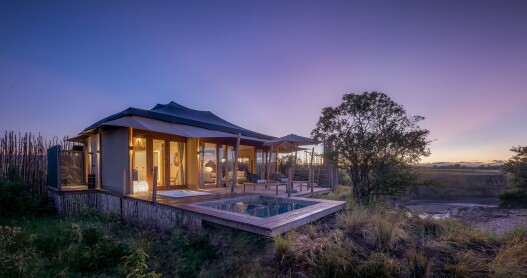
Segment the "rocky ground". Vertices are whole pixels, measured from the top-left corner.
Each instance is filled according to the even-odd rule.
[[[466,207],[460,208],[450,209],[449,213],[451,217],[458,219],[464,223],[481,229],[499,234],[503,234],[519,226],[527,226],[527,209],[505,209],[494,207]]]

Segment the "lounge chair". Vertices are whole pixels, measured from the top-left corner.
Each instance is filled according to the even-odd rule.
[[[258,175],[254,174],[247,174],[247,181],[243,183],[244,187],[244,193],[246,190],[246,185],[253,185],[255,191],[257,185],[263,185],[267,189],[272,186],[276,186],[276,193],[278,196],[278,186],[281,185],[286,185],[286,182],[277,181],[275,182],[270,181],[263,179],[261,179]]]
[[[272,173],[270,176],[270,178],[278,182],[280,182],[285,183],[289,181],[285,176],[280,173],[276,172],[277,173]]]

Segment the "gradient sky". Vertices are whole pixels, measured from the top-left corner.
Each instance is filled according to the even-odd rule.
[[[73,135],[100,119],[129,107],[150,109],[158,103],[166,103],[172,100],[194,109],[211,111],[227,120],[246,128],[276,136],[290,134],[309,135],[316,123],[323,107],[338,105],[343,94],[349,92],[382,91],[404,106],[409,113],[426,116],[422,126],[431,130],[432,155],[423,162],[507,159],[512,145],[527,144],[527,1],[279,1],[122,1],[0,1],[0,130],[33,131],[47,137]]]

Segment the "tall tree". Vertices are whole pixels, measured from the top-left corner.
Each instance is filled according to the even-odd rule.
[[[521,146],[513,147],[509,150],[516,154],[504,163],[502,167],[502,171],[510,174],[509,179],[509,184],[514,188],[521,190],[527,190],[527,147]]]
[[[332,150],[331,159],[338,162],[339,166],[347,171],[352,180],[354,197],[360,202],[364,203],[384,195],[395,195],[404,194],[409,186],[415,184],[417,177],[415,169],[412,165],[418,163],[422,157],[430,154],[428,137],[429,131],[419,127],[418,123],[425,118],[421,116],[409,116],[403,107],[392,100],[384,93],[376,92],[365,92],[361,94],[345,94],[340,105],[336,107],[328,107],[324,108],[315,129],[311,133],[314,138],[324,142],[326,149]]]

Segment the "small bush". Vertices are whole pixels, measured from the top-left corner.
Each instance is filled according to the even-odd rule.
[[[445,229],[441,223],[428,217],[424,218],[417,217],[421,220],[419,221],[418,221],[425,236],[433,238],[436,238],[445,233]]]
[[[353,246],[351,242],[330,243],[330,242],[325,245],[323,249],[318,249],[312,250],[307,254],[306,259],[310,267],[315,271],[316,277],[360,277],[359,269],[362,253]]]
[[[287,255],[292,252],[292,239],[290,235],[288,234],[284,234],[286,235],[279,235],[275,237],[274,238],[275,255],[278,256],[282,256]]]
[[[499,194],[498,196],[501,202],[499,207],[506,208],[527,208],[527,190],[521,189],[509,189]]]
[[[485,258],[471,251],[467,251],[457,255],[454,263],[448,263],[445,267],[446,272],[453,277],[488,277],[490,273],[489,262],[487,262]]]
[[[527,277],[527,239],[523,238],[524,239],[518,239],[510,240],[510,242],[501,248],[494,261],[493,266],[496,276],[501,277]]]
[[[414,250],[410,250],[406,252],[405,256],[407,260],[408,265],[411,276],[416,278],[427,277],[428,274],[431,267],[431,263],[429,260],[429,258],[422,254]]]
[[[144,273],[148,270],[147,262],[149,258],[148,254],[145,253],[143,249],[137,248],[128,256],[123,257],[124,262],[125,260],[124,266],[122,270],[127,278],[157,278],[162,277],[153,271],[148,273]]]
[[[363,267],[361,272],[367,277],[395,277],[400,275],[400,267],[395,260],[390,258],[384,253],[373,253],[368,259]]]
[[[371,215],[367,209],[360,207],[356,207],[347,212],[344,212],[337,214],[337,225],[342,228],[346,229],[349,233],[353,234],[356,233],[360,233],[364,226],[369,222]]]
[[[35,236],[23,237],[22,228],[18,227],[0,226],[0,277],[22,277],[31,276],[32,270],[31,266],[35,259],[36,255],[35,249],[32,245]]]
[[[377,248],[386,248],[391,246],[394,230],[395,230],[394,223],[387,219],[383,217],[377,216],[371,219],[373,225],[373,229],[375,237],[376,245]]]
[[[45,200],[42,200],[36,195],[31,192],[31,187],[23,182],[12,182],[0,183],[0,218],[10,218],[24,216],[24,217],[37,215],[45,211],[46,207]]]

